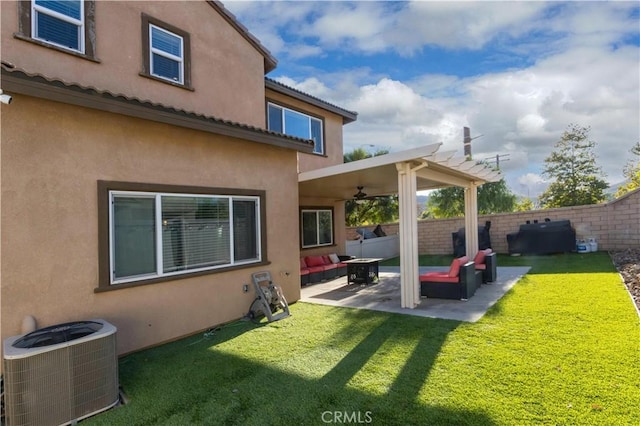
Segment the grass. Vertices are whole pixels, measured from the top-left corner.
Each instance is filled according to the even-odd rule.
[[[606,253],[506,259],[515,264],[535,262],[535,267],[476,324],[301,303],[291,305],[292,317],[275,323],[258,325],[241,321],[224,326],[209,335],[199,335],[124,357],[120,362],[120,383],[131,402],[82,422],[88,425],[193,425],[208,424],[269,425],[281,424],[322,425],[326,419],[387,425],[519,425],[536,424],[625,425],[637,422],[637,402],[640,398],[639,383],[640,321],[626,292]]]

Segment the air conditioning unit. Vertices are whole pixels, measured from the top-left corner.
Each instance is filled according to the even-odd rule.
[[[10,337],[3,342],[4,366],[5,422],[7,426],[18,425],[59,425],[72,423],[112,407],[118,403],[119,399],[116,340],[116,327],[103,320],[92,320],[60,324],[40,329],[26,335]]]

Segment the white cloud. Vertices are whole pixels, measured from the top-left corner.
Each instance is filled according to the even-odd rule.
[[[462,126],[471,126],[473,136],[484,135],[472,142],[474,156],[481,158],[509,155],[501,165],[515,191],[539,191],[544,182],[538,180],[547,157],[564,130],[572,123],[591,127],[591,138],[597,142],[596,156],[611,182],[619,181],[632,145],[640,139],[640,70],[638,45],[621,43],[630,34],[638,38],[638,17],[628,11],[639,6],[633,2],[413,2],[408,4],[396,2],[279,2],[233,3],[232,10],[240,15],[242,21],[274,54],[300,58],[311,56],[327,58],[355,56],[342,71],[329,72],[296,64],[298,77],[278,78],[284,83],[358,113],[358,121],[343,128],[346,149],[368,144],[399,150],[421,144],[444,142],[443,149],[462,150]],[[478,48],[500,41],[501,50],[491,52],[495,56],[516,54],[529,58],[526,66],[468,77],[440,74],[414,74],[407,82],[393,77],[387,62],[356,65],[359,58],[375,58],[374,52],[395,52],[421,60],[420,50],[428,45],[461,52]]]
[[[511,185],[512,190],[519,195],[528,197],[529,198],[536,198],[545,190],[548,183],[543,177],[537,174],[533,173],[528,173],[518,176],[516,180],[518,186]]]

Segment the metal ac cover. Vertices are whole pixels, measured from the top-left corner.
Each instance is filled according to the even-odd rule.
[[[38,330],[22,336],[11,337],[3,341],[6,425],[57,425],[73,423],[114,406],[119,401],[116,343],[116,327],[103,320],[94,320],[60,324]]]

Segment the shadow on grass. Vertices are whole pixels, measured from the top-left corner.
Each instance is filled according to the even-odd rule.
[[[195,336],[126,357],[120,363],[121,384],[129,399],[129,403],[88,420],[85,424],[126,425],[161,424],[240,424],[244,425],[354,423],[369,423],[391,425],[429,424],[434,425],[491,425],[495,423],[485,413],[462,408],[426,404],[418,401],[418,396],[447,337],[460,323],[453,321],[413,318],[392,314],[365,315],[362,311],[341,309],[344,319],[334,332],[329,332],[324,340],[304,348],[280,352],[278,341],[288,335],[286,320],[263,327],[247,322],[233,323],[214,332],[210,338]],[[245,348],[247,341],[245,333],[259,333],[249,341],[255,343],[255,347]],[[236,337],[244,341],[235,346]],[[295,367],[304,362],[305,368]],[[264,356],[255,356],[265,350]]]

